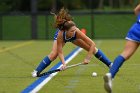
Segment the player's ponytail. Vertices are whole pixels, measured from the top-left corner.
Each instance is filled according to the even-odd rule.
[[[72,21],[72,18],[67,9],[63,8],[61,9],[60,10],[57,15],[55,14],[54,13],[55,17],[55,28],[59,28],[61,30],[68,30],[71,26],[75,25],[74,22],[69,22]]]

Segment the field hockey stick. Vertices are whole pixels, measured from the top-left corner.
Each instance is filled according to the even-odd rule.
[[[43,73],[38,75],[37,77],[39,77],[49,75],[56,72],[62,71],[61,67],[60,69],[57,69],[46,72]],[[78,63],[76,64],[70,65],[65,68],[65,70],[70,68],[75,67],[81,65],[83,65],[83,63]]]
[[[74,67],[81,65],[83,65],[83,63],[79,63],[75,64],[67,66],[66,66],[65,70],[66,69]]]

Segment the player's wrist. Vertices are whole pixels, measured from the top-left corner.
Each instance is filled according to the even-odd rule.
[[[91,60],[86,58],[84,61],[89,63],[90,61]]]
[[[85,59],[86,62],[90,62],[91,58],[92,57],[87,56]]]
[[[61,63],[64,65],[66,65],[66,63]]]

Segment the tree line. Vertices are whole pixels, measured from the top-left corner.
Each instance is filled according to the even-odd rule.
[[[37,0],[37,6],[36,6],[38,11],[50,11],[51,9],[55,9],[55,10],[60,8],[64,6],[65,7],[66,7],[71,10],[76,10],[89,9],[93,8],[94,9],[100,9],[102,10],[106,8],[106,7],[111,9],[113,8],[118,9],[127,8],[125,7],[129,8],[133,7],[137,4],[140,3],[140,0]],[[33,0],[0,0],[0,12],[18,11],[30,11],[31,9],[31,4]]]

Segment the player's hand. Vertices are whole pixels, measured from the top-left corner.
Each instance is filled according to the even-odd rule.
[[[66,68],[66,64],[63,64],[62,68],[61,66],[61,70],[65,70]]]
[[[85,64],[85,65],[89,63],[90,61],[88,59],[84,59],[83,64]]]

